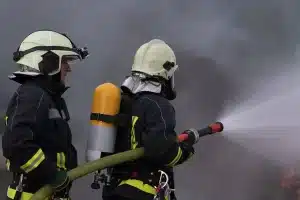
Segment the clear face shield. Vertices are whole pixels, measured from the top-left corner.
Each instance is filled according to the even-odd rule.
[[[61,64],[65,64],[72,65],[76,64],[80,59],[80,56],[74,55],[65,55],[61,57]]]
[[[68,73],[72,71],[72,67],[80,60],[80,57],[76,55],[65,55],[61,57],[60,70],[60,76],[61,74],[60,78],[63,83],[65,83],[66,79]]]
[[[173,73],[173,75],[170,79],[170,83],[172,90],[175,90],[175,76]]]
[[[88,57],[89,55],[89,53],[86,47],[84,48],[75,48],[74,46],[73,51],[77,52],[74,54],[75,53],[68,55],[62,55],[60,59],[60,70],[63,71],[65,67],[66,68],[70,71],[72,66],[76,64],[77,62],[82,60]]]
[[[176,97],[176,91],[175,87],[174,74],[168,81],[167,79],[165,90],[164,88],[164,93],[165,93],[168,100],[174,100]]]

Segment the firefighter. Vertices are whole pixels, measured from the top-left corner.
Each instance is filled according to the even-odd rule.
[[[168,176],[168,187],[174,188],[173,171],[173,167],[184,162],[194,154],[193,144],[198,140],[196,130],[192,129],[184,131],[191,135],[187,141],[180,143],[177,140],[175,129],[175,111],[170,101],[176,99],[176,94],[174,82],[174,73],[178,68],[175,55],[171,47],[161,40],[155,39],[142,45],[136,52],[131,72],[131,76],[127,77],[121,87],[123,93],[121,104],[120,113],[126,113],[131,112],[131,126],[118,128],[115,146],[116,153],[140,147],[145,147],[145,157],[137,161],[121,164],[113,168],[111,171],[110,185],[103,188],[103,200],[151,200],[159,194],[160,183],[159,179],[162,177],[165,181]],[[174,192],[169,191],[172,200],[176,198]],[[131,103],[125,101],[124,94],[130,99]]]
[[[7,190],[7,199],[22,200],[29,200],[34,193],[46,184],[50,184],[54,189],[54,194],[50,199],[69,199],[69,191],[71,187],[71,183],[67,175],[66,171],[77,166],[77,152],[75,148],[72,144],[72,135],[67,121],[70,119],[67,107],[62,95],[67,89],[65,82],[67,74],[71,71],[70,64],[77,60],[81,60],[87,57],[88,53],[86,48],[80,49],[64,34],[49,30],[41,30],[32,33],[24,39],[17,50],[14,54],[13,59],[17,64],[19,70],[13,73],[9,78],[14,81],[20,84],[10,100],[6,113],[5,120],[6,125],[4,134],[2,138],[3,155],[7,160],[7,168],[13,175],[13,179]]]

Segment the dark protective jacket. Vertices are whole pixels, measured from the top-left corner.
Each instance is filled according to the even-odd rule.
[[[116,144],[115,146],[116,152],[120,152],[141,147],[145,147],[145,156],[144,158],[134,162],[129,162],[118,166],[113,169],[112,178],[112,184],[119,185],[112,193],[132,199],[153,199],[155,192],[154,186],[158,185],[160,174],[157,170],[162,170],[168,173],[172,179],[173,175],[172,169],[174,166],[182,163],[189,158],[191,150],[177,142],[177,136],[174,130],[176,125],[175,114],[175,110],[169,101],[165,98],[158,94],[147,92],[142,92],[132,97],[132,107],[123,104],[125,104],[126,95],[123,94],[120,113],[127,113],[131,112],[132,119],[131,120],[132,125],[128,132],[125,128],[119,127],[118,130]]]
[[[16,175],[23,174],[26,176],[26,181],[24,191],[34,192],[50,180],[58,170],[68,170],[77,167],[77,154],[76,150],[72,144],[72,138],[71,131],[68,124],[69,116],[67,108],[64,100],[61,96],[65,89],[60,86],[51,84],[46,80],[42,78],[38,78],[34,80],[28,81],[20,86],[14,94],[9,103],[6,114],[6,126],[2,141],[3,154],[7,161],[7,168]]]

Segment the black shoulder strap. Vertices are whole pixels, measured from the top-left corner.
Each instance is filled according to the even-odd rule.
[[[119,126],[123,126],[128,123],[127,122],[129,119],[127,115],[125,114],[118,114],[114,116],[104,114],[100,113],[91,113],[90,118],[90,120],[102,121],[108,123],[112,123]]]
[[[60,111],[59,109],[59,111],[61,114],[62,117],[61,109],[63,111],[65,115],[65,120],[68,121],[70,120],[70,116],[67,105],[64,99],[62,97],[61,100],[61,106],[62,106]]]
[[[94,120],[101,121],[108,123],[112,123],[118,126],[123,126],[121,127],[128,126],[128,122],[129,124],[131,120],[131,106],[133,98],[133,97],[131,94],[127,93],[122,93],[121,96],[121,101],[120,110],[119,114],[113,116],[100,113],[91,113],[90,118],[90,120]]]
[[[52,97],[53,102],[61,117],[63,119],[67,121],[71,120],[70,119],[69,111],[68,110],[67,105],[64,99],[60,97],[61,98],[54,98]],[[64,112],[64,116],[63,114]]]

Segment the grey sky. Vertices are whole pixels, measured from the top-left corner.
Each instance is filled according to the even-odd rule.
[[[141,44],[153,38],[163,39],[173,47],[178,58],[179,70],[176,74],[176,82],[178,90],[178,97],[174,102],[177,114],[178,131],[193,127],[198,128],[220,118],[229,120],[235,114],[232,109],[246,109],[243,103],[251,97],[258,101],[267,99],[267,94],[259,91],[267,84],[269,92],[273,90],[273,78],[284,71],[289,76],[297,65],[294,57],[300,38],[299,12],[300,2],[295,0],[251,0],[194,0],[190,1],[170,0],[146,0],[108,1],[86,0],[60,1],[56,0],[48,1],[28,0],[24,1],[2,0],[0,4],[0,21],[3,25],[0,34],[2,48],[0,56],[2,63],[0,83],[3,87],[1,89],[0,111],[4,112],[9,98],[17,85],[7,79],[7,75],[16,69],[12,61],[12,53],[25,36],[38,29],[52,29],[67,33],[80,46],[88,45],[91,55],[88,59],[74,68],[69,81],[71,88],[66,94],[72,120],[71,125],[74,131],[74,143],[78,148],[82,163],[86,136],[89,127],[88,120],[93,89],[99,84],[108,81],[120,84],[129,73],[134,53]],[[267,160],[262,156],[263,150],[254,153],[249,150],[253,141],[259,141],[259,139],[238,139],[232,133],[230,137],[221,136],[205,138],[198,143],[195,157],[177,170],[177,187],[179,199],[189,199],[189,197],[201,197],[205,200],[222,199],[237,199],[246,200],[275,199],[277,187],[278,169],[274,162]],[[100,193],[91,190],[88,185],[92,177],[88,177],[75,183],[75,200],[85,197],[92,199],[99,199]],[[290,79],[284,79],[285,87],[274,90],[279,97],[282,91],[299,82],[287,83]],[[271,118],[280,113],[279,112],[264,116],[270,119],[268,126],[273,125]],[[245,114],[240,123],[250,126],[245,122],[250,117]],[[268,142],[257,147],[269,145],[276,150],[276,144]],[[298,96],[293,96],[293,103],[287,104],[297,106],[295,99]],[[287,117],[300,117],[297,113],[292,116],[289,112]],[[5,187],[0,183],[0,189],[4,193]],[[256,117],[252,117],[252,123],[257,123]],[[258,111],[251,116],[260,115]],[[273,157],[281,154],[272,153]],[[278,107],[277,103],[271,109]]]

